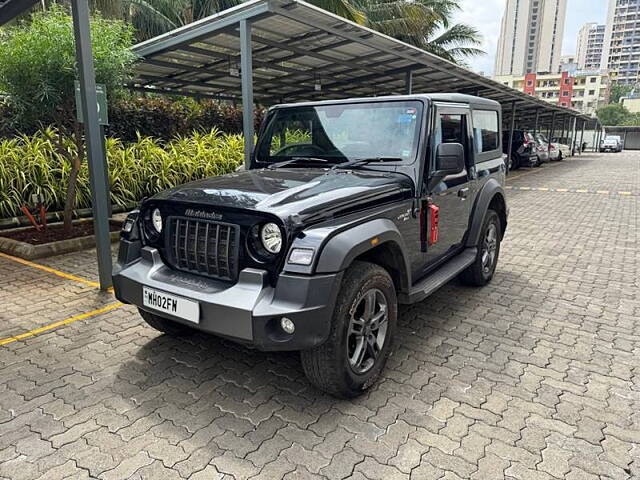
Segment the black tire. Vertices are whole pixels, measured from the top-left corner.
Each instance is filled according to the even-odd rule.
[[[463,284],[473,286],[483,286],[490,282],[493,277],[498,262],[500,250],[500,241],[502,233],[500,220],[496,211],[489,209],[487,211],[477,247],[478,251],[475,261],[465,270],[461,273],[459,278]],[[487,250],[489,246],[487,240],[490,229],[492,228],[495,240],[493,248],[493,256],[491,256],[491,252]],[[485,253],[490,256],[490,263],[486,264]]]
[[[185,336],[193,333],[194,330],[184,325],[167,319],[138,308],[140,314],[147,324],[153,328],[163,333],[176,337]]]
[[[380,375],[390,354],[397,325],[397,299],[393,281],[386,270],[374,264],[363,262],[355,262],[345,273],[335,306],[329,338],[321,345],[313,349],[302,351],[301,358],[303,369],[309,381],[319,389],[339,398],[353,398],[363,393],[374,384]],[[382,327],[377,330],[366,326],[368,322],[366,311],[367,300],[371,295],[375,296],[371,318],[372,322],[380,315],[383,309],[377,310],[379,301],[386,300],[386,329],[380,338]],[[359,357],[356,353],[364,351],[362,361],[358,364],[354,365],[350,356]],[[365,332],[360,336],[358,332],[352,331],[352,322]],[[376,343],[370,345],[367,338]],[[382,340],[382,346],[377,345]]]
[[[559,155],[557,160],[560,161],[564,160],[563,159],[563,155],[562,152],[559,152]]]
[[[519,158],[516,156],[512,157],[511,170],[517,170],[519,169],[521,165],[520,164]]]

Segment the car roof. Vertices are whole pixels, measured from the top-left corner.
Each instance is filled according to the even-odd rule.
[[[500,103],[496,101],[480,97],[470,95],[454,93],[436,93],[432,94],[421,94],[401,95],[370,97],[364,97],[336,100],[328,100],[313,102],[304,102],[274,105],[271,109],[306,106],[314,106],[357,103],[393,101],[410,101],[414,100],[432,102],[455,103],[468,104],[472,107],[500,111],[501,107]]]

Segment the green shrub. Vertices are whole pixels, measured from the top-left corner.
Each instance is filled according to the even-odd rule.
[[[122,141],[109,138],[106,143],[111,185],[111,200],[114,205],[128,205],[166,189],[189,181],[231,172],[243,162],[243,139],[241,135],[225,134],[215,129],[205,133],[197,132],[187,137],[178,137],[169,142],[141,136],[133,143],[124,145]],[[31,136],[20,136],[12,139],[0,140],[0,217],[21,216],[20,206],[28,204],[33,193],[42,194],[49,211],[62,210],[65,200],[65,185],[70,172],[70,165],[60,153],[57,144],[60,139],[65,149],[75,150],[75,143],[67,137],[58,137],[58,132],[50,128]],[[91,205],[88,169],[85,161],[79,171],[76,208],[85,208]]]

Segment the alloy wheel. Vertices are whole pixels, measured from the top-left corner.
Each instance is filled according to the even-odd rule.
[[[483,273],[486,275],[490,274],[494,264],[496,256],[498,240],[497,237],[497,229],[496,224],[492,222],[488,225],[484,240],[483,239],[482,262]]]
[[[347,354],[350,366],[355,373],[360,374],[365,373],[371,369],[380,355],[386,339],[388,327],[388,305],[386,297],[381,290],[374,288],[367,291],[355,300],[350,316],[347,337]]]

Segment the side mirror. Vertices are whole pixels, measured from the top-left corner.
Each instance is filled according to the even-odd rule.
[[[441,177],[449,175],[454,175],[460,173],[465,169],[464,152],[464,148],[462,144],[458,143],[442,143],[437,147],[436,156],[435,169],[434,176]]]

